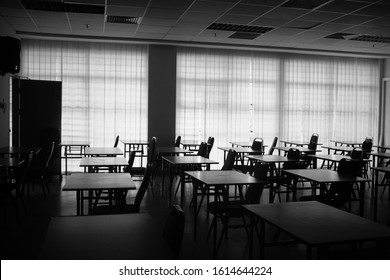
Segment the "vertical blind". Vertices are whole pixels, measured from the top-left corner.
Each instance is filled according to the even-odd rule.
[[[321,143],[327,143],[331,140],[352,140],[363,141],[368,136],[376,138],[378,134],[380,79],[380,61],[375,59],[333,57],[309,55],[280,54],[246,51],[207,49],[183,47],[177,49],[177,93],[176,116],[176,134],[181,135],[183,140],[202,140],[214,135],[217,146],[228,146],[230,141],[250,141],[255,137],[262,137],[268,146],[276,135],[283,140],[308,140],[313,133],[319,133]],[[222,152],[214,152],[216,157],[222,161]]]
[[[62,81],[62,142],[69,142],[87,141],[93,146],[112,146],[117,135],[122,139],[141,140],[147,139],[148,87],[148,57],[147,46],[143,45],[118,44],[60,41],[32,40],[26,39],[23,43],[21,55],[21,75],[33,79],[43,80]]]

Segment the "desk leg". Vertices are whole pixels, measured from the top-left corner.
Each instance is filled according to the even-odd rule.
[[[364,217],[364,204],[365,188],[365,182],[361,182],[360,187],[360,194],[359,192],[360,198],[360,216]]]
[[[81,192],[83,191],[77,190],[76,193],[76,214],[77,216],[81,215]]]
[[[260,229],[259,246],[259,253],[260,251],[259,257],[260,259],[264,259],[265,245],[265,221],[262,219],[260,219]]]
[[[183,170],[180,171],[181,183],[181,207],[183,208],[184,201],[185,191],[185,175]]]
[[[372,186],[374,189],[374,221],[377,221],[377,213],[378,195],[378,185],[379,181],[378,177],[379,175],[379,171],[375,169],[372,175]]]
[[[194,230],[193,228],[194,241],[196,240],[197,230],[197,185],[194,180],[195,179],[192,179],[193,189],[193,200],[194,206],[193,204],[194,211],[193,209],[194,213],[192,214],[194,214],[193,219],[194,217]]]
[[[79,192],[81,193],[80,198],[80,215],[83,215],[84,205],[84,191],[82,190]]]

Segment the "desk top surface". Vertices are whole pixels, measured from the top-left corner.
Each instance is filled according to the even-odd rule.
[[[218,149],[225,151],[233,150],[237,152],[238,153],[261,153],[264,151],[256,150],[255,150],[250,147],[243,147],[239,146],[241,147],[218,147]]]
[[[80,167],[95,166],[126,166],[128,165],[128,161],[126,158],[122,157],[86,157],[82,158],[80,163]]]
[[[66,177],[66,182],[63,188],[63,191],[88,190],[113,189],[124,189],[128,190],[137,188],[129,173],[74,173]]]
[[[288,170],[283,170],[283,172],[306,179],[319,183],[326,183],[347,182],[368,182],[371,180],[369,179],[355,176],[347,174],[341,174],[336,171],[327,169],[292,169]]]
[[[162,231],[150,215],[146,213],[139,213],[137,214],[127,214],[109,215],[89,216],[55,217],[51,219],[44,242],[41,255],[41,259],[100,259],[104,260],[129,259],[174,259],[174,253],[162,237]]]
[[[246,155],[245,157],[250,159],[262,162],[274,163],[281,162],[293,162],[297,160],[289,159],[285,156],[277,155]]]
[[[179,154],[183,153],[184,154],[193,153],[193,151],[189,151],[189,150],[178,147],[172,146],[169,146],[165,147],[157,147],[156,149],[157,153],[161,154]]]
[[[215,161],[202,156],[197,155],[191,156],[193,155],[189,155],[185,156],[164,156],[161,158],[168,162],[175,165],[188,164],[217,164],[219,163]]]
[[[265,182],[254,177],[244,173],[232,170],[215,170],[211,171],[190,171],[184,172],[191,177],[199,181],[204,184],[209,185],[237,185],[254,184],[263,183]]]
[[[243,206],[249,211],[273,225],[284,230],[305,243],[312,246],[324,244],[330,244],[354,241],[374,240],[384,238],[390,238],[390,228],[353,214],[338,209],[315,201],[308,202],[297,202],[274,204],[260,204]]]
[[[86,147],[85,150],[85,155],[94,155],[98,156],[113,155],[123,155],[123,153],[121,149],[117,147]]]

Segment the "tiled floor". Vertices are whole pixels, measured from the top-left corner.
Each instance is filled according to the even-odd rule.
[[[1,259],[35,259],[39,257],[40,248],[44,239],[47,227],[52,216],[67,216],[76,214],[76,201],[74,192],[61,192],[61,188],[66,181],[66,176],[61,180],[57,177],[52,178],[50,184],[51,193],[45,201],[39,187],[31,194],[30,201],[26,201],[28,212],[27,216],[22,213],[21,226],[17,225],[11,206],[8,204],[8,220],[5,228],[4,224],[4,217],[2,212],[1,221],[1,238],[2,242]],[[196,243],[193,239],[193,208],[189,205],[193,187],[187,185],[186,190],[187,194],[184,209],[186,216],[186,222],[184,238],[180,255],[180,259],[212,259],[212,241],[206,238],[212,216],[208,217],[203,209],[198,219],[198,236]],[[223,240],[221,248],[218,254],[219,259],[248,259],[248,238],[243,228],[237,229],[230,229],[228,238]],[[167,195],[161,196],[161,180],[157,178],[154,188],[154,192],[148,191],[142,204],[141,211],[150,213],[162,229],[168,210]],[[353,252],[350,244],[339,246],[334,246],[326,256],[326,258],[349,258],[378,259],[383,258],[390,259],[390,248],[381,245],[381,254],[371,249],[375,244],[364,244],[368,249]],[[305,259],[306,247],[300,243],[290,245],[266,247],[266,259]],[[378,223],[388,224],[390,218],[390,202],[387,191],[385,196],[379,200]],[[370,189],[367,190],[365,218],[373,218],[372,203],[370,196]],[[265,190],[262,197],[262,202],[267,204],[268,190]],[[266,232],[268,238],[272,238],[275,231],[271,229]],[[357,213],[357,203],[354,202],[352,212]],[[131,192],[128,197],[134,196],[135,192]],[[289,238],[283,235],[279,238]]]

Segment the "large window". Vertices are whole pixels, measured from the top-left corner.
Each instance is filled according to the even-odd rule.
[[[333,57],[266,53],[260,52],[191,48],[178,48],[177,63],[177,97],[176,134],[181,135],[183,140],[203,140],[210,136],[215,136],[217,146],[228,146],[230,141],[249,141],[255,137],[263,137],[266,145],[270,145],[275,135],[284,140],[309,140],[312,133],[319,133],[321,143],[328,143],[331,139],[344,140],[363,140],[368,136],[377,137],[378,131],[380,60],[370,59]],[[214,151],[220,161],[222,152]]]
[[[25,39],[23,43],[21,58],[21,75],[32,79],[62,81],[62,141],[66,142],[79,141],[87,141],[93,146],[112,146],[117,135],[122,139],[143,140],[147,138],[148,86],[148,57],[147,46],[142,45],[72,42],[59,41],[29,40]]]

